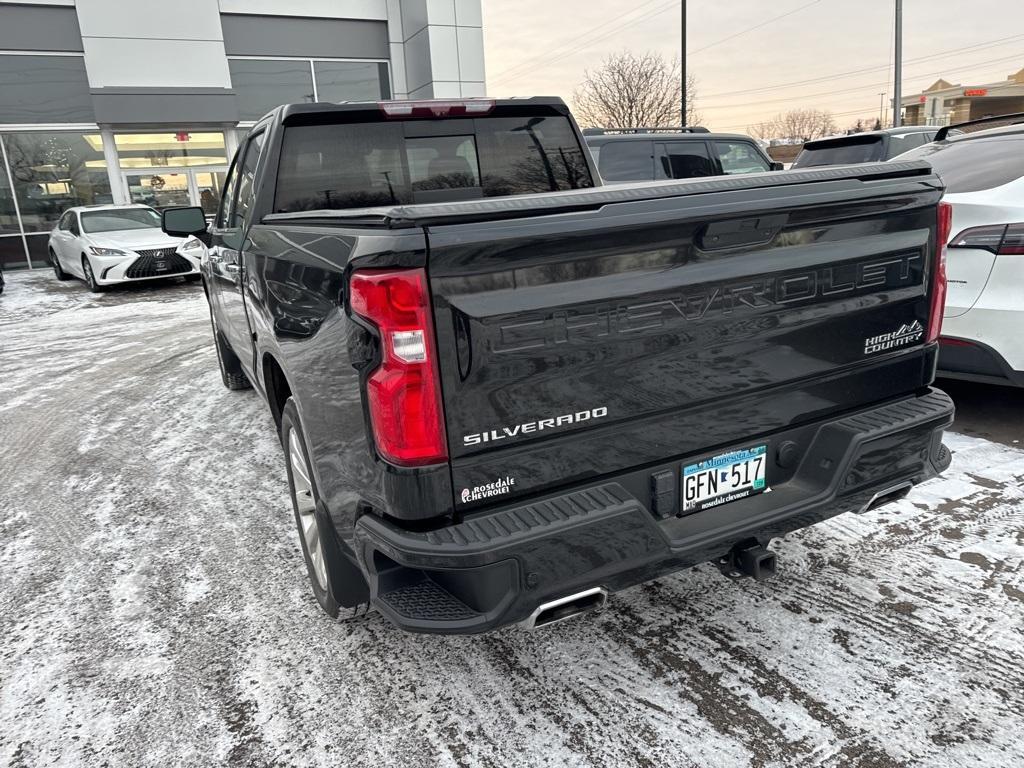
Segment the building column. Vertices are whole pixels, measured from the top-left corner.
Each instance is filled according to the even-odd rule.
[[[102,141],[104,157],[107,169],[109,183],[114,204],[122,205],[130,202],[127,191],[123,182],[113,130],[109,128],[101,128],[100,132]]]
[[[396,10],[400,10],[400,23],[393,24],[389,19],[389,32],[393,69],[397,70],[400,62],[404,62],[404,89],[399,88],[399,75],[395,74],[395,93],[405,93],[410,98],[451,98],[485,96],[481,0],[389,0],[389,16]]]
[[[223,124],[223,132],[225,140],[225,151],[229,166],[237,150],[239,144],[237,131],[234,125],[230,123]]]

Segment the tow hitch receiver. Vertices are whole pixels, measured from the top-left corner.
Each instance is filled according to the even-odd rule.
[[[737,545],[725,556],[719,559],[718,565],[723,574],[732,578],[752,577],[759,581],[768,579],[776,574],[776,556],[756,541],[751,540]]]

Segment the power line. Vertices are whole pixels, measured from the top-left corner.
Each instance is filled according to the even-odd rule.
[[[693,51],[687,51],[687,56],[692,56],[698,54],[722,43],[756,30],[782,19],[795,14],[805,9],[817,4],[823,0],[812,0],[812,1],[792,10],[774,17],[748,28],[742,30]]]
[[[646,5],[650,5],[659,0],[645,0],[647,1],[582,33],[576,34],[571,42],[548,50],[537,56],[526,59],[496,74],[494,80],[504,79],[509,73],[529,65],[535,61],[546,59],[564,49],[579,44],[581,38],[586,37],[594,32],[638,11]]]
[[[700,99],[717,98],[776,90],[792,86],[806,85],[882,70],[888,70],[891,66],[891,58],[889,64],[876,66],[830,74],[804,80],[776,84],[713,94],[702,95]],[[1009,37],[983,42],[960,48],[947,50],[941,53],[905,60],[905,64],[914,63],[937,58],[947,58],[952,54],[974,50],[981,50],[998,46],[1007,42],[1024,38],[1024,34],[1018,34]]]
[[[839,117],[857,114],[869,114],[873,113],[874,107],[861,108],[839,112],[829,112],[834,117]],[[716,127],[716,130],[731,130],[747,128],[751,125],[756,125],[756,122],[749,122],[743,125],[734,125],[722,127]],[[1008,88],[1017,87],[1017,83],[1007,82],[1009,83],[995,85],[989,87],[989,92],[997,91],[1004,88]]]
[[[653,9],[608,32],[572,47],[560,54],[553,56],[548,55],[533,58],[543,58],[545,66],[558,62],[577,52],[619,33],[623,30],[640,22],[658,15],[678,6],[678,0],[674,0],[663,7]],[[687,52],[687,56],[696,54],[734,38],[763,27],[818,3],[823,0],[810,0],[812,1],[790,11],[773,17],[714,42],[692,52]],[[536,67],[530,66],[526,70],[510,76],[506,73],[511,72],[513,68],[493,79],[492,84],[521,78],[533,71]]]
[[[547,55],[543,56],[545,66],[549,66],[601,41],[619,33],[624,30],[634,25],[677,7],[679,0],[672,0],[668,4],[650,11],[623,24],[608,32],[574,46],[555,56]],[[511,75],[505,75],[494,80],[493,84],[504,81],[510,81],[522,78],[537,68],[530,65],[525,71]]]
[[[744,101],[742,106],[751,106],[792,101],[796,98],[803,99],[810,99],[838,94],[857,92],[870,88],[888,85],[889,80],[855,86],[847,89],[833,90],[811,94],[804,94],[797,97],[789,96],[757,101]],[[968,69],[1016,60],[1020,58],[1019,53],[1010,56],[963,65],[962,69]],[[949,69],[913,75],[913,77],[930,77],[949,73]],[[724,109],[735,108],[735,105],[702,106],[702,109]]]

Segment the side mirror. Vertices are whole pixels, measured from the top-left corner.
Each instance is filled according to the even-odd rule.
[[[164,209],[161,215],[161,228],[166,234],[177,237],[186,237],[193,235],[207,244],[207,224],[202,207],[174,207]]]
[[[776,161],[770,162],[770,171],[780,171],[785,170],[784,163]]]

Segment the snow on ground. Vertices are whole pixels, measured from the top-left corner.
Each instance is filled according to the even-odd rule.
[[[615,595],[606,612],[532,634],[512,628],[487,636],[451,638],[403,634],[374,614],[356,623],[334,623],[320,613],[308,589],[286,494],[284,467],[267,409],[253,392],[228,392],[219,381],[200,287],[164,284],[92,296],[81,284],[38,273],[12,273],[0,305],[0,761],[9,766],[325,765],[444,766],[1024,765],[1024,451],[1011,444],[954,434],[952,469],[897,504],[867,514],[848,514],[775,543],[781,571],[771,582],[731,582],[706,565]]]

